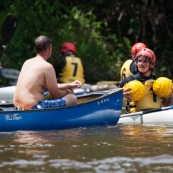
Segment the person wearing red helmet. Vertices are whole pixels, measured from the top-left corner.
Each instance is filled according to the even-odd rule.
[[[121,82],[125,77],[132,76],[130,75],[135,74],[137,73],[137,69],[135,65],[135,59],[136,55],[141,49],[146,48],[146,45],[144,43],[140,42],[137,42],[139,43],[135,43],[132,47],[131,52],[131,58],[124,62],[124,63],[121,68],[120,73],[120,78]]]
[[[156,60],[155,54],[154,53],[151,49],[147,48],[144,48],[141,50],[136,54],[135,63],[138,70],[138,73],[125,78],[121,81],[120,86],[121,87],[122,87],[128,82],[132,80],[136,80],[134,79],[141,81],[142,83],[146,83],[144,82],[150,79],[156,79],[156,76],[152,74],[152,70],[153,71]]]
[[[154,53],[151,49],[147,48],[143,48],[136,54],[135,63],[138,70],[138,73],[125,78],[121,81],[120,86],[120,87],[124,87],[127,83],[133,80],[137,80],[143,83],[145,87],[146,91],[145,96],[140,100],[134,103],[135,102],[131,102],[132,94],[133,93],[129,90],[124,89],[124,98],[128,99],[127,100],[127,107],[129,112],[135,111],[145,110],[147,109],[160,108],[161,106],[161,98],[154,93],[152,88],[153,84],[156,79],[156,77],[152,72],[154,68],[156,61],[156,57]],[[135,106],[135,110],[134,108]]]
[[[84,72],[84,68],[81,59],[75,55],[76,53],[76,47],[74,43],[70,42],[65,42],[62,46],[60,52],[60,56],[57,58],[55,59],[58,61],[54,62],[54,66],[58,80],[58,82],[63,83],[68,83],[75,80],[79,80],[83,85],[85,83]]]
[[[147,47],[146,46],[144,43],[140,42],[139,42],[137,43],[136,43],[132,46],[131,53],[132,58],[135,58],[137,53],[142,49]]]
[[[61,53],[63,54],[67,54],[65,53],[72,52],[70,53],[76,54],[76,48],[75,44],[70,42],[67,42],[63,44],[61,48]]]

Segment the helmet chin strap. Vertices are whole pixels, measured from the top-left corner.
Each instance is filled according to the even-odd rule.
[[[143,75],[152,70],[150,67],[146,72],[141,72],[138,70],[140,74],[142,74]]]
[[[138,72],[143,75],[147,73],[147,72],[151,70],[149,68],[148,71],[144,72]]]

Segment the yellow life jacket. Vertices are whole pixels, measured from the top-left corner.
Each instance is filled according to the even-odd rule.
[[[132,59],[128,59],[130,60],[125,61],[121,68],[120,73],[120,78],[121,82],[124,78],[131,76],[132,74],[130,70],[130,67],[133,60]]]
[[[134,112],[144,110],[156,108],[160,108],[161,106],[161,98],[159,97],[155,94],[154,93],[152,89],[152,87],[154,82],[155,81],[151,79],[151,80],[146,81],[144,85],[146,90],[146,94],[145,95],[141,100],[134,102],[130,102],[130,108],[131,106],[130,112]]]
[[[82,63],[80,59],[81,58],[76,57],[68,56],[66,58],[66,64],[59,76],[58,81],[59,81],[63,83],[67,83],[75,81],[73,80],[78,80],[82,83],[85,83],[84,75],[84,71]]]

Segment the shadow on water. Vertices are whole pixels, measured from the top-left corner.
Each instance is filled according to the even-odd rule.
[[[26,172],[36,172],[40,173],[49,172],[57,172],[73,173],[80,172],[86,173],[93,172],[99,173],[106,172],[123,172],[121,173],[132,172],[173,172],[173,153],[172,155],[173,147],[173,125],[150,125],[122,125],[103,127],[82,128],[69,130],[55,131],[42,131],[38,132],[28,131],[22,131],[6,133],[0,133],[0,169],[3,173]]]

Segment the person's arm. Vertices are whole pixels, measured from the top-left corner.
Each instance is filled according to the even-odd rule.
[[[132,96],[132,92],[131,88],[126,88],[128,89],[124,89],[123,94],[123,98],[126,98],[127,100],[131,100]]]
[[[127,78],[126,78],[120,82],[120,88],[123,88],[126,83],[128,83]]]
[[[56,77],[55,71],[52,65],[47,65],[45,68],[44,74],[45,76],[45,84],[46,88],[49,92],[52,98],[57,98],[57,99],[61,98],[70,93],[71,93],[71,91],[67,89],[62,90],[58,88]]]
[[[63,90],[66,89],[80,88],[82,84],[81,83],[80,81],[76,80],[73,82],[69,83],[65,83],[57,84],[59,89]]]
[[[128,100],[130,100],[132,96],[132,90],[129,88],[125,89],[124,89],[123,93],[123,97],[127,99]],[[125,78],[125,79],[121,81],[120,86],[122,88],[124,88],[125,85],[132,80],[133,80],[132,76],[128,77]]]
[[[163,107],[173,105],[173,91],[168,97],[162,98],[161,99],[161,106]]]
[[[81,85],[80,81],[75,80],[74,82],[70,83],[61,84],[57,84],[56,76],[55,71],[52,65],[51,64],[47,66],[45,72],[46,89],[47,89],[52,97],[53,98],[60,98],[65,96],[65,95],[73,93],[72,89],[74,88],[78,88],[82,86]]]

